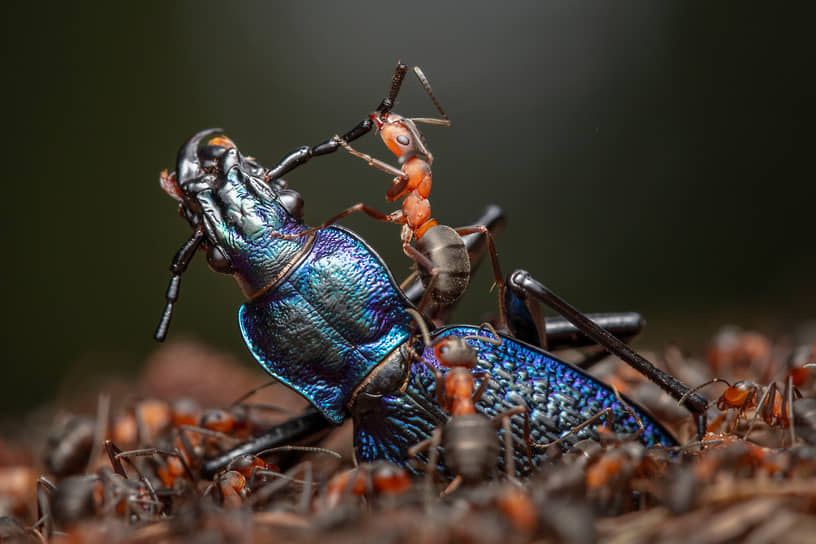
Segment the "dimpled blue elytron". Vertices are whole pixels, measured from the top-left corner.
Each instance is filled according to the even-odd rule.
[[[359,238],[345,229],[333,227],[318,231],[314,247],[305,258],[274,290],[243,305],[239,313],[239,321],[244,339],[253,355],[271,375],[303,395],[331,421],[340,423],[346,418],[346,406],[354,390],[368,373],[392,351],[410,336],[411,317],[403,310],[409,304],[395,284],[392,276],[379,257]]]
[[[623,436],[638,432],[640,427],[631,412],[637,413],[644,426],[637,439],[646,446],[675,446],[677,441],[662,426],[633,403],[623,397],[626,407],[618,398],[611,387],[570,364],[559,360],[548,353],[501,334],[500,346],[476,339],[467,340],[478,350],[479,364],[477,369],[486,372],[488,386],[476,406],[477,411],[489,417],[520,405],[528,410],[531,442],[544,443],[558,439],[605,408],[611,408],[613,413],[611,424],[613,431]],[[413,363],[407,387],[402,391],[368,400],[359,417],[355,418],[355,447],[358,461],[387,460],[398,463],[405,463],[407,448],[429,436],[435,428],[448,419],[435,402],[435,380],[423,361]],[[517,470],[525,472],[528,465],[524,435],[524,416],[516,415],[511,418],[515,449],[514,454]],[[452,326],[435,332],[434,337],[490,334],[471,326]],[[590,425],[563,442],[562,448],[583,438],[596,437],[595,425]],[[435,356],[433,347],[426,347],[421,357],[430,364],[443,370]],[[544,453],[533,451],[533,456],[544,457]]]
[[[612,430],[621,435],[639,432],[639,425],[632,412],[636,413],[644,426],[639,439],[645,446],[673,446],[677,443],[670,433],[634,403],[623,397],[624,405],[610,386],[570,364],[560,360],[548,353],[506,336],[501,336],[502,342],[499,346],[475,339],[468,341],[478,350],[479,370],[487,371],[490,381],[489,386],[476,406],[477,410],[491,417],[523,402],[529,413],[531,441],[547,442],[557,439],[602,410],[610,407],[613,412]],[[442,330],[438,336],[456,335],[460,336],[490,334],[473,327],[457,326]],[[593,436],[593,432],[591,427],[577,433],[577,439]],[[426,348],[424,358],[433,357],[433,350]]]

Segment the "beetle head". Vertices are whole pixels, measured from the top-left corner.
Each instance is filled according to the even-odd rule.
[[[179,202],[179,211],[193,229],[204,232],[200,248],[206,252],[208,264],[216,272],[234,275],[246,294],[256,292],[259,283],[264,286],[268,276],[284,265],[289,254],[296,251],[305,240],[286,241],[278,238],[279,233],[290,233],[302,230],[303,200],[298,193],[287,188],[283,180],[269,180],[268,171],[253,158],[242,155],[235,144],[218,129],[206,129],[192,136],[179,149],[175,173],[162,172],[160,182],[165,192]]]

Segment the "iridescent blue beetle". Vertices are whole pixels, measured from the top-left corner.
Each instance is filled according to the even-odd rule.
[[[343,227],[331,226],[304,237],[281,238],[310,229],[303,221],[303,200],[280,177],[311,157],[336,150],[335,140],[294,151],[273,169],[265,169],[256,160],[243,156],[234,144],[216,128],[197,133],[180,148],[175,173],[161,175],[162,188],[180,203],[180,211],[194,231],[174,258],[165,311],[155,336],[159,341],[165,338],[182,274],[197,250],[205,250],[209,265],[215,271],[233,276],[248,299],[238,313],[243,338],[255,358],[272,376],[304,396],[316,410],[274,430],[264,441],[246,445],[243,450],[260,449],[314,432],[324,421],[338,424],[353,417],[356,460],[366,463],[380,459],[405,464],[408,448],[426,438],[448,417],[436,403],[434,377],[425,365],[440,367],[432,348],[425,347],[412,331],[411,303],[399,288],[385,263],[363,239]],[[661,425],[630,401],[622,403],[610,386],[540,349],[504,334],[499,343],[471,339],[489,383],[476,409],[489,417],[514,405],[526,407],[530,433],[525,436],[523,416],[513,416],[516,467],[528,467],[528,441],[545,442],[557,439],[605,408],[613,409],[613,430],[624,435],[640,431],[630,405],[644,424],[639,439],[646,445],[675,446],[676,441]],[[678,399],[689,389],[642,359],[623,343],[561,300],[521,270],[508,275],[507,307],[514,308],[536,298],[550,304],[588,336],[639,369]],[[479,327],[453,326],[432,331],[432,338],[450,335],[479,337]],[[370,122],[364,121],[342,138],[349,142],[371,130]],[[705,399],[690,394],[685,403],[699,415],[705,410]],[[577,438],[594,436],[591,425],[577,434]],[[390,108],[394,99],[386,98],[379,108]],[[204,471],[217,469],[218,460]]]

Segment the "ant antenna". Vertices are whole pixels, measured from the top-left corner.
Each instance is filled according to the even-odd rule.
[[[450,121],[432,91],[429,81],[421,69],[417,65],[412,69],[435,106],[443,118],[444,120],[424,118],[412,118],[413,121],[442,126],[450,126]]]
[[[430,338],[429,330],[422,316],[419,312],[412,308],[405,308],[406,313],[412,316],[415,322],[419,327],[422,333],[423,341],[426,346],[434,345]]]

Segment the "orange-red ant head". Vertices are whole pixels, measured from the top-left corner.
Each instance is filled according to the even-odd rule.
[[[410,477],[404,469],[398,466],[387,463],[380,463],[373,467],[371,476],[374,489],[376,493],[397,494],[402,493],[410,487],[411,483]]]
[[[723,411],[726,407],[750,409],[755,406],[757,401],[756,396],[758,389],[756,384],[746,381],[740,381],[729,387],[725,390],[718,401],[718,408]]]
[[[199,423],[200,426],[208,430],[224,433],[230,433],[236,428],[236,421],[229,412],[219,409],[212,409],[206,411],[201,415]]]
[[[245,478],[250,478],[255,470],[268,468],[268,466],[261,458],[251,454],[244,454],[233,459],[228,466],[228,471],[234,471],[240,473]]]
[[[413,121],[393,112],[383,116],[375,112],[369,116],[377,127],[377,131],[385,144],[392,153],[399,158],[400,163],[417,156],[423,157],[428,164],[432,163],[433,157],[428,149],[426,140]]]
[[[445,367],[455,367],[474,368],[477,363],[477,355],[476,350],[465,341],[464,338],[456,336],[450,336],[442,339],[434,346],[434,352],[438,361]]]

